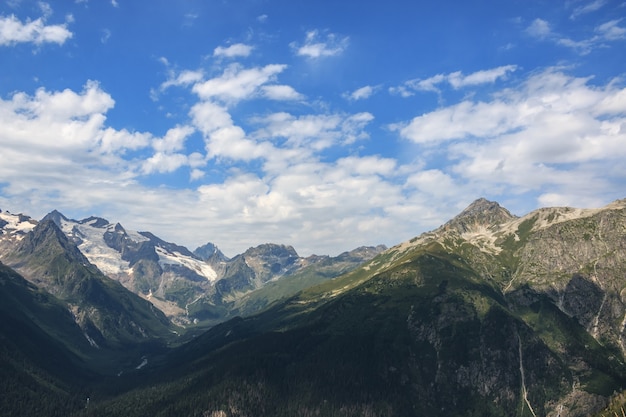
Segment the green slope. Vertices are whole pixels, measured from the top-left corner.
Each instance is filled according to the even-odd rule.
[[[393,416],[516,416],[545,415],[571,396],[573,385],[581,396],[595,396],[620,387],[624,381],[624,365],[610,358],[613,353],[590,338],[579,324],[551,306],[549,299],[540,297],[527,304],[528,294],[505,298],[497,287],[485,281],[460,258],[432,246],[415,251],[398,262],[376,269],[375,265],[386,265],[380,258],[366,267],[307,291],[254,317],[234,320],[215,328],[173,353],[129,383],[126,393],[117,392],[115,398],[103,399],[84,415],[164,416],[169,415],[244,415],[267,416],[316,415],[353,416],[370,415]]]
[[[51,295],[38,289],[7,267],[0,263],[0,415],[67,415],[72,411],[83,406],[86,395],[83,384],[95,375],[88,371],[82,356],[91,349],[89,344],[65,307]]]

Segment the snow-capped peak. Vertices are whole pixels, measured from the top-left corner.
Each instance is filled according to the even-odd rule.
[[[7,211],[0,211],[0,235],[3,232],[13,237],[20,238],[33,229],[36,225],[37,221],[29,217],[22,214],[13,214]]]
[[[108,222],[103,223],[104,219],[92,218],[79,222],[61,218],[60,221],[60,226],[62,230],[78,247],[84,255],[104,273],[108,275],[114,275],[128,273],[130,269],[129,262],[122,259],[122,254],[107,244],[104,238],[104,232],[112,230],[116,227]]]

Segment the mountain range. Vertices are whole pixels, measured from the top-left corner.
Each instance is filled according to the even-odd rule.
[[[623,409],[626,374],[626,198],[597,209],[541,208],[518,218],[495,202],[479,199],[441,227],[390,248],[363,248],[335,257],[300,258],[292,247],[267,243],[228,260],[212,243],[191,252],[146,232],[130,232],[103,219],[70,220],[55,211],[38,222],[24,216],[0,212],[1,307],[0,358],[3,373],[1,414],[99,416],[419,416],[576,416],[601,415]]]
[[[78,221],[69,219],[55,210],[38,222],[22,214],[0,213],[1,224],[0,247],[8,247],[41,224],[53,227],[47,223],[52,222],[67,238],[76,258],[79,251],[85,259],[77,262],[90,263],[105,275],[121,283],[124,287],[150,302],[168,316],[174,323],[184,326],[195,324],[207,327],[241,312],[251,313],[275,300],[268,292],[257,298],[254,293],[266,285],[283,279],[289,282],[290,291],[295,292],[303,287],[334,277],[370,259],[385,249],[383,245],[376,247],[362,247],[335,257],[321,256],[300,257],[293,247],[279,244],[264,244],[229,259],[216,246],[210,242],[192,251],[183,246],[164,241],[151,233],[126,230],[122,225],[97,217],[91,217]]]

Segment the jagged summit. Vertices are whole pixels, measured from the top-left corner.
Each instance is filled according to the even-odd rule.
[[[62,227],[62,221],[68,221],[68,218],[66,217],[61,213],[55,209],[42,218],[41,222],[43,222],[47,220],[50,220],[54,222],[58,227]]]
[[[227,261],[230,259],[225,256],[215,244],[209,242],[197,248],[193,251],[194,255],[205,261],[210,260],[217,260],[218,262]]]
[[[17,247],[17,252],[21,252],[30,255],[35,254],[43,259],[47,256],[51,256],[60,253],[64,253],[68,260],[77,262],[84,265],[90,263],[83,254],[68,238],[52,218],[42,219],[33,229],[31,233],[27,234]]]
[[[507,209],[502,207],[496,202],[488,200],[484,198],[479,198],[472,203],[459,214],[442,226],[445,230],[456,229],[459,233],[463,233],[484,227],[489,228],[512,220],[518,217],[511,214]]]
[[[98,228],[104,228],[108,226],[109,226],[110,222],[107,220],[103,218],[94,216],[91,216],[78,222],[80,224],[87,224],[93,227]],[[117,226],[121,227],[121,226],[118,222],[116,225],[116,229],[117,231]]]

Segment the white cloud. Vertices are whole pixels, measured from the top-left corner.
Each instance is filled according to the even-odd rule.
[[[205,172],[199,169],[195,168],[194,170],[193,168],[190,174],[190,181],[197,181],[203,178],[206,174]]]
[[[373,120],[373,115],[366,112],[352,115],[334,114],[308,115],[296,116],[284,112],[272,114],[262,119],[257,119],[256,123],[266,125],[253,134],[258,138],[286,138],[288,145],[296,147],[303,146],[318,151],[339,144],[349,144],[368,137],[364,129],[367,124]]]
[[[613,41],[626,39],[626,28],[618,26],[622,19],[617,20],[613,20],[600,25],[596,28],[596,32],[600,35],[602,39]]]
[[[239,161],[249,161],[260,158],[268,158],[273,149],[271,144],[264,142],[257,142],[247,137],[244,130],[238,126],[233,125],[221,128],[211,133],[208,138],[206,147],[209,157],[214,157],[227,158]]]
[[[113,154],[123,152],[126,150],[135,150],[147,147],[152,137],[151,133],[142,132],[130,132],[126,129],[118,130],[111,128],[106,128],[100,132],[98,136],[100,140],[100,148],[103,153]]]
[[[350,93],[344,93],[344,98],[354,101],[367,99],[374,93],[377,87],[367,85],[357,89]]]
[[[396,168],[397,164],[396,160],[389,158],[384,158],[377,156],[371,156],[357,157],[351,156],[349,157],[341,158],[336,161],[337,167],[346,169],[350,175],[374,175],[389,176],[393,174]]]
[[[575,19],[582,15],[590,13],[598,10],[606,4],[606,0],[595,0],[585,4],[581,6],[575,8],[570,16],[570,19]]]
[[[177,153],[168,153],[158,152],[146,160],[142,164],[142,172],[145,174],[149,174],[157,172],[160,173],[166,173],[173,172],[185,165],[187,165],[188,160],[185,155]]]
[[[519,68],[515,65],[507,65],[490,69],[477,71],[464,76],[460,70],[449,74],[438,74],[425,79],[414,79],[407,81],[402,85],[397,87],[392,87],[389,89],[390,93],[400,95],[403,97],[408,97],[414,95],[415,91],[428,91],[440,93],[439,85],[445,83],[449,84],[452,88],[457,89],[476,86],[484,84],[492,84],[499,80],[507,79],[508,75]]]
[[[214,49],[213,56],[218,57],[225,57],[229,58],[240,57],[245,57],[249,56],[253,48],[252,46],[241,43],[237,43],[226,47],[219,46]]]
[[[613,84],[594,86],[590,84],[590,78],[578,78],[570,76],[557,69],[549,69],[532,76],[517,88],[503,90],[490,101],[476,102],[468,100],[416,117],[399,129],[400,135],[448,158],[448,166],[430,174],[454,189],[454,184],[443,176],[452,174],[467,187],[496,193],[529,193],[533,190],[545,190],[539,202],[557,201],[555,194],[563,201],[611,192],[616,184],[609,179],[614,175],[619,179],[620,173],[608,174],[609,167],[617,167],[626,155],[626,89]],[[424,171],[408,179],[406,183],[424,190]]]
[[[626,28],[618,26],[622,19],[613,20],[596,26],[594,30],[594,34],[579,40],[574,40],[560,34],[552,30],[548,22],[538,18],[526,29],[526,33],[540,40],[545,40],[550,41],[558,45],[570,48],[575,50],[582,55],[586,55],[592,52],[595,48],[607,46],[606,42],[612,42],[626,39]]]
[[[58,92],[49,92],[42,88],[37,90],[33,98],[23,93],[15,94],[12,99],[13,105],[25,114],[30,114],[35,117],[50,119],[82,118],[106,112],[113,107],[114,101],[110,95],[101,90],[98,83],[93,81],[87,82],[82,92],[78,94],[69,89]]]
[[[303,100],[304,96],[296,91],[295,89],[290,86],[286,85],[266,85],[261,88],[264,97],[273,100]]]
[[[221,128],[233,125],[233,120],[225,107],[219,105],[209,101],[196,103],[191,109],[190,113],[193,125],[196,127],[206,136]]]
[[[0,45],[13,45],[19,43],[32,43],[39,45],[46,43],[55,43],[60,45],[73,36],[72,32],[68,30],[65,24],[49,25],[45,24],[46,16],[37,19],[33,21],[29,20],[22,22],[14,15],[8,16],[0,16]]]
[[[326,32],[322,33],[318,30],[312,30],[306,33],[304,44],[299,44],[293,41],[290,45],[297,55],[313,59],[324,57],[334,56],[342,54],[349,44],[349,37],[341,37],[335,34]]]
[[[250,98],[257,94],[261,86],[267,83],[275,80],[277,74],[285,70],[286,65],[272,64],[260,67],[245,69],[236,64],[229,65],[221,76],[203,82],[199,82],[194,85],[193,90],[202,100],[217,99],[227,102],[235,102]]]
[[[184,149],[185,140],[196,130],[190,126],[178,126],[168,130],[163,138],[153,140],[152,147],[158,152],[170,153]]]
[[[447,80],[448,76],[441,74],[436,75],[423,80],[411,80],[405,83],[405,86],[410,88],[414,90],[423,91],[431,91],[435,92],[439,91],[437,85]],[[406,95],[407,93],[403,94]]]
[[[51,16],[53,12],[51,7],[49,4],[39,0],[38,5],[43,15],[43,18],[46,19]]]
[[[483,84],[493,83],[500,79],[506,78],[507,74],[517,69],[517,65],[507,65],[491,69],[478,71],[465,76],[459,71],[449,74],[447,78],[448,82],[451,84],[453,88],[458,89],[463,87],[472,86]]]
[[[540,39],[544,39],[550,36],[552,33],[549,23],[545,20],[537,18],[531,23],[531,25],[526,28],[526,31],[530,36],[535,37]]]
[[[163,91],[170,87],[175,86],[186,86],[194,84],[202,80],[204,76],[203,72],[198,70],[193,71],[191,70],[184,70],[177,74],[172,71],[169,72],[169,76],[167,80],[160,85],[160,90]],[[166,59],[162,58],[165,65],[169,65]]]
[[[61,207],[69,202],[76,207],[86,207],[103,203],[103,193],[111,188],[120,189],[134,177],[134,162],[125,160],[123,154],[147,147],[152,136],[148,133],[129,132],[125,130],[117,131],[104,125],[106,112],[114,106],[114,100],[94,82],[88,82],[80,93],[68,89],[54,92],[39,89],[32,96],[22,92],[14,94],[9,100],[0,100],[0,146],[4,149],[0,158],[0,176],[5,184],[2,189],[3,195],[20,202],[38,200]],[[108,198],[120,194],[114,191]]]
[[[518,113],[506,103],[497,101],[488,103],[464,101],[458,104],[444,108],[416,117],[399,131],[402,136],[417,143],[433,143],[469,137],[489,137],[503,133],[519,127],[521,121]]]
[[[450,175],[438,169],[428,169],[409,175],[406,180],[405,187],[418,189],[418,191],[437,198],[449,198],[455,195],[462,195],[463,193],[461,188]]]

